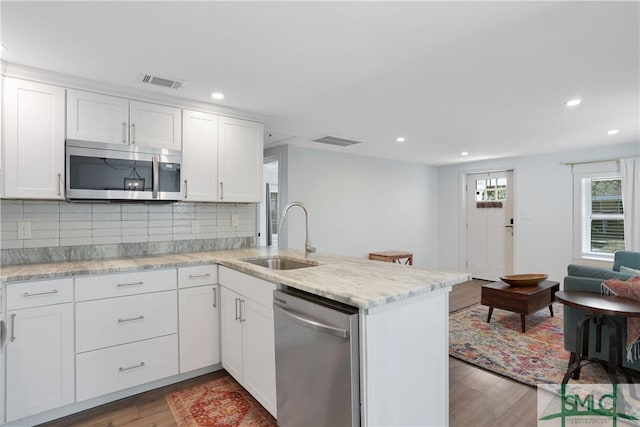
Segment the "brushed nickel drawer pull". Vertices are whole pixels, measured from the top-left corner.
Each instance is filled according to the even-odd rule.
[[[136,127],[135,123],[132,123],[131,126],[131,135],[130,142],[131,144],[135,144],[136,140]]]
[[[146,362],[141,362],[140,364],[128,367],[121,367],[119,368],[119,372],[122,372],[133,369],[146,366],[145,363]]]
[[[137,281],[139,282],[125,283],[119,283],[118,282],[117,287],[121,287],[134,286],[142,285],[145,283],[142,281]]]
[[[118,319],[118,323],[122,323],[134,321],[139,320],[143,320],[144,318],[144,316],[142,315],[139,316],[134,318],[130,318],[124,319],[120,318]]]
[[[62,181],[61,175],[63,174],[59,173],[57,175],[58,178],[57,183],[58,181],[57,191],[57,195],[60,196],[61,196],[61,179]]]
[[[213,308],[216,308],[217,306],[217,297],[216,288],[214,287],[212,288],[213,292]]]
[[[24,292],[22,296],[25,297],[41,296],[46,295],[54,295],[58,293],[58,292],[55,288],[54,290],[45,292],[33,293]]]
[[[126,134],[127,130],[127,124],[128,123],[124,122],[122,124],[122,141],[123,143],[127,143],[127,138]]]
[[[188,275],[189,279],[194,279],[201,278],[210,277],[210,273],[204,273],[206,274],[195,275],[191,275],[190,273],[189,277]]]
[[[15,335],[15,319],[16,315],[17,314],[13,313],[11,315],[11,332],[10,341],[13,342],[14,342],[16,338]]]

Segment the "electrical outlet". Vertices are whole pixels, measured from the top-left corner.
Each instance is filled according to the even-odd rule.
[[[21,221],[17,223],[17,227],[18,239],[31,239],[31,222],[29,221]]]
[[[192,234],[196,234],[200,232],[199,227],[200,229],[200,224],[198,220],[192,220],[191,224]]]
[[[234,227],[238,227],[239,225],[239,218],[238,214],[232,214],[231,217],[231,225]]]

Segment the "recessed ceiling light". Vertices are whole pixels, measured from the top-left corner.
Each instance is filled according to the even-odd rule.
[[[466,151],[464,151],[460,153],[462,157],[463,156],[467,156],[469,153]]]
[[[573,107],[578,105],[581,104],[582,100],[577,98],[573,99],[572,99],[566,102],[565,105],[569,107]]]
[[[213,92],[211,95],[212,98],[218,100],[224,99],[224,94],[220,92]]]
[[[607,135],[611,136],[614,135],[618,134],[619,132],[619,130],[617,129],[611,129],[607,131]]]
[[[397,137],[396,140],[397,143],[401,143],[405,142],[406,139],[403,137]]]

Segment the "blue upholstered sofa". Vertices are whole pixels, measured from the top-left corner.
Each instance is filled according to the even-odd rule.
[[[620,272],[620,266],[640,270],[640,252],[618,251],[614,257],[614,264],[612,270],[600,268],[570,264],[568,268],[568,274],[564,279],[564,290],[577,290],[601,293],[601,284],[605,279],[616,278],[625,281],[634,275]],[[580,310],[566,306],[564,306],[564,347],[569,351],[574,351],[576,340],[576,329],[578,322],[586,313]],[[622,335],[620,352],[623,356],[623,366],[640,371],[640,359],[631,363],[626,360],[626,352],[625,348],[626,338],[626,318],[611,317],[621,325]],[[589,348],[589,357],[608,361],[608,339],[603,339],[600,353],[595,352],[595,328],[590,328]]]

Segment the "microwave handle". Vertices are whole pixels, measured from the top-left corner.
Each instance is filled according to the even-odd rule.
[[[153,180],[152,187],[152,196],[153,200],[158,198],[159,184],[159,157],[155,155],[152,158],[152,182]]]

